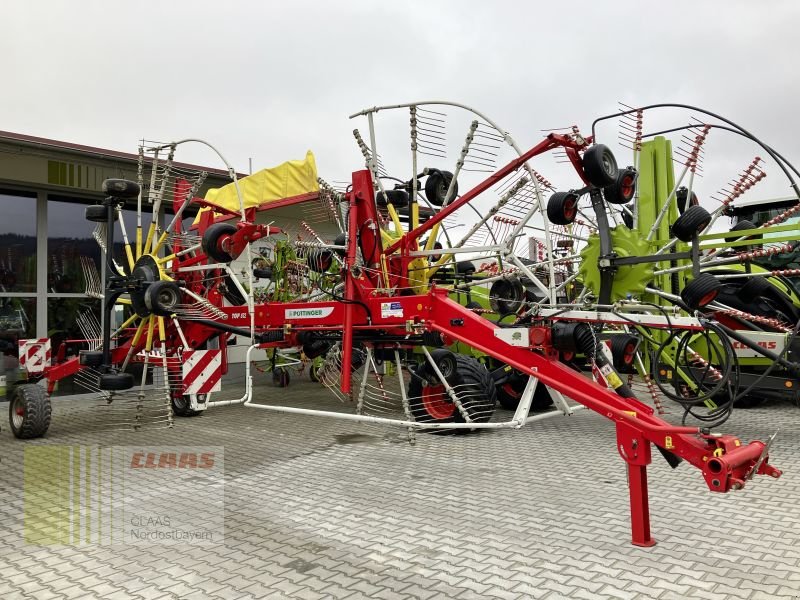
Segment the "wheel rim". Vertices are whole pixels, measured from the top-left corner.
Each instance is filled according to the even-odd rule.
[[[626,345],[623,354],[623,363],[626,365],[630,365],[633,363],[636,350],[636,346],[633,342]]]
[[[505,394],[507,394],[510,398],[517,399],[521,398],[522,392],[517,390],[511,383],[504,383],[501,387]]]
[[[613,175],[615,172],[615,166],[612,157],[607,153],[603,153],[602,162],[603,168],[605,172],[609,175]]]
[[[565,202],[563,212],[564,217],[568,220],[572,220],[576,213],[576,203],[574,199],[568,198]]]
[[[714,291],[710,292],[705,295],[701,298],[699,302],[699,306],[705,306],[711,302],[717,297],[718,291]]]
[[[446,379],[452,376],[454,372],[454,368],[453,361],[447,359],[444,360],[440,361],[438,367],[443,377]]]
[[[16,396],[13,401],[11,408],[11,413],[13,428],[19,430],[22,426],[24,421],[25,413],[24,407],[21,401],[20,396]]]
[[[161,306],[165,308],[174,308],[178,303],[178,298],[172,289],[165,288],[160,291],[158,298],[158,301]]]
[[[434,419],[439,420],[447,419],[453,416],[455,409],[455,405],[446,397],[444,385],[423,386],[422,395],[423,406],[428,414]]]

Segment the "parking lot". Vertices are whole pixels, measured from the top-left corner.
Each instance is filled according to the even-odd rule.
[[[199,417],[177,420],[175,428],[132,432],[99,431],[104,409],[91,399],[54,399],[53,423],[46,439],[27,442],[15,440],[4,424],[0,439],[0,508],[3,514],[0,542],[0,598],[214,599],[263,598],[460,598],[800,598],[800,483],[800,408],[773,402],[756,409],[736,411],[724,429],[749,440],[781,430],[772,450],[772,462],[786,473],[779,481],[758,478],[743,491],[722,496],[708,492],[699,471],[684,464],[674,471],[656,454],[649,470],[653,535],[659,542],[654,548],[637,548],[629,544],[628,501],[624,464],[615,450],[614,429],[606,419],[587,411],[543,421],[519,431],[500,430],[465,436],[418,435],[414,445],[409,444],[404,430],[234,406],[214,409]],[[37,546],[23,542],[23,448],[27,444],[182,446],[223,446],[225,457],[225,544],[213,546],[125,545]],[[288,388],[258,387],[257,398],[299,406],[329,408],[338,404],[323,387],[298,378]],[[187,511],[197,499],[186,497]]]

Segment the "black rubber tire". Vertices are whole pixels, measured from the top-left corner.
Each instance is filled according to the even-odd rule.
[[[616,183],[618,172],[617,162],[610,148],[602,144],[595,144],[585,151],[582,161],[583,170],[587,180],[596,187],[603,188]]]
[[[496,386],[497,398],[499,405],[505,410],[515,411],[518,406],[526,384],[524,380],[515,379],[511,380]]]
[[[47,432],[51,421],[51,404],[45,388],[36,384],[22,384],[14,388],[9,405],[9,422],[12,433],[17,439],[31,439],[41,437]]]
[[[226,275],[223,281],[224,287],[223,296],[231,305],[238,306],[243,306],[248,302],[236,286],[231,276],[230,275]]]
[[[253,276],[258,279],[271,279],[273,274],[272,270],[268,268],[266,269],[257,269],[259,268],[253,270]]]
[[[746,252],[751,250],[760,244],[762,237],[761,235],[752,235],[745,238],[747,240],[754,240],[754,245],[737,246],[732,249],[739,252]],[[758,227],[749,220],[743,220],[738,222],[731,227],[731,232],[751,229],[755,229]],[[725,236],[725,242],[731,242],[736,241],[742,236]]]
[[[714,300],[722,287],[722,282],[709,273],[702,273],[687,283],[680,295],[685,304],[692,310],[696,310],[705,306]]]
[[[522,283],[517,278],[512,279],[499,279],[492,283],[489,294],[489,303],[493,311],[503,316],[516,313],[522,306],[525,300],[525,289]]]
[[[763,277],[750,277],[739,290],[738,295],[741,300],[746,303],[751,303],[756,302],[765,296],[769,298],[780,291]]]
[[[672,226],[672,235],[685,243],[691,241],[694,236],[699,234],[708,226],[711,221],[711,215],[704,207],[698,205],[688,207],[685,212],[676,219]]]
[[[516,410],[518,406],[523,392],[527,384],[528,379],[516,370],[514,375],[506,382],[496,386],[498,402],[502,408],[512,411]],[[541,412],[548,409],[553,403],[552,399],[547,388],[543,383],[539,382],[534,392],[534,395],[529,409],[534,412]]]
[[[430,264],[433,264],[437,262],[441,259],[442,255],[440,254],[432,254],[430,255],[429,256],[429,260]],[[438,241],[436,241],[435,243],[434,241],[433,249],[443,249],[443,245]]]
[[[453,177],[452,173],[448,171],[435,171],[427,176],[424,190],[427,200],[432,204],[436,206],[442,206],[444,202],[450,183]],[[458,193],[458,183],[454,184],[454,192],[451,201],[457,197]]]
[[[157,281],[149,285],[145,291],[144,296],[144,302],[148,309],[154,314],[158,316],[169,316],[174,314],[181,300],[181,292],[180,288],[175,282],[165,281]]]
[[[351,359],[351,369],[355,371],[361,368],[366,362],[367,357],[366,352],[363,348],[359,347],[353,347]]]
[[[223,222],[210,225],[203,235],[201,242],[201,246],[204,253],[211,259],[216,262],[223,263],[230,263],[234,258],[231,254],[223,250],[220,245],[223,239],[232,235],[237,232],[237,227],[230,223]]]
[[[93,351],[91,350],[81,350],[79,353],[79,364],[88,367],[98,367],[102,365],[103,361],[103,352],[98,350]]]
[[[431,357],[448,383],[455,385],[458,380],[458,366],[457,355],[448,349],[437,347],[431,353]],[[440,380],[427,359],[425,359],[416,371],[417,375],[425,379],[432,384],[438,383]]]
[[[333,244],[337,246],[347,246],[347,234],[343,232],[339,234],[334,240]],[[346,251],[337,248],[334,252],[343,259],[345,257]]]
[[[622,221],[627,228],[633,230],[634,228],[634,220],[632,214],[624,210],[623,210],[621,214]],[[627,207],[633,212],[632,206]]]
[[[85,207],[85,219],[92,222],[103,223],[107,223],[109,206],[103,205],[91,205]],[[114,218],[116,221],[116,211],[114,211]]]
[[[680,214],[682,215],[685,211],[687,207],[688,189],[682,185],[676,192],[676,203]],[[694,190],[691,195],[691,198],[688,202],[688,206],[695,206],[699,205],[699,200]]]
[[[194,417],[202,414],[203,411],[190,409],[190,400],[187,395],[179,395],[177,396],[172,396],[171,401],[172,411],[175,416],[184,417]]]
[[[409,194],[404,190],[386,190],[382,194],[379,190],[375,195],[377,205],[381,207],[386,207],[389,203],[396,209],[405,208],[409,203]]]
[[[99,387],[101,390],[112,391],[124,391],[132,388],[134,384],[134,379],[132,374],[128,373],[106,373],[99,376]]]
[[[468,275],[472,274],[477,270],[473,262],[468,260],[464,261],[460,261],[456,263],[456,273],[463,275]]]
[[[610,348],[612,356],[612,366],[620,373],[629,374],[635,372],[635,352],[637,351],[640,341],[638,337],[630,334],[621,333],[612,336],[610,342]]]
[[[278,367],[273,370],[272,375],[272,382],[275,387],[284,388],[289,386],[290,382],[290,376],[288,371],[284,368]]]
[[[547,216],[550,223],[557,225],[567,225],[573,223],[577,215],[577,208],[579,196],[570,190],[569,192],[557,192],[551,195],[547,204]]]
[[[462,405],[473,422],[480,423],[489,421],[493,414],[497,400],[496,387],[493,379],[486,367],[475,358],[454,354],[456,361],[457,369],[454,381],[450,383],[456,389],[457,393],[462,394],[466,397]],[[453,404],[450,416],[434,416],[429,413],[423,401],[423,380],[419,377],[412,374],[408,389],[409,408],[415,421],[430,423],[461,423],[466,421],[460,411]],[[450,403],[445,393],[444,405]],[[468,430],[455,430],[465,434]]]
[[[603,195],[606,201],[612,204],[626,204],[632,201],[635,195],[636,184],[638,179],[638,172],[631,167],[627,167],[618,171],[617,177],[614,183],[603,188]]]
[[[473,309],[482,309],[484,308],[479,302],[473,301],[469,301],[465,306],[465,308],[472,310]]]
[[[331,347],[331,342],[325,340],[317,339],[305,343],[302,347],[303,352],[308,359],[313,359],[327,354]]]
[[[316,248],[309,253],[307,257],[307,264],[309,269],[314,272],[321,273],[327,272],[331,267],[333,263],[333,253],[331,250]]]
[[[107,179],[102,182],[101,191],[108,196],[122,199],[137,198],[141,190],[140,186],[134,181],[122,179]]]
[[[442,348],[445,344],[444,339],[441,333],[437,331],[424,331],[422,334],[422,344],[429,347],[436,348]]]

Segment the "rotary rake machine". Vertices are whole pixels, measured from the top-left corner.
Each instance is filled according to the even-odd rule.
[[[40,374],[51,382],[69,374],[87,373],[110,405],[127,398],[138,410],[134,425],[141,423],[145,402],[155,402],[158,423],[172,425],[173,413],[190,415],[209,407],[241,403],[247,407],[405,427],[408,431],[455,432],[521,427],[530,422],[587,407],[614,422],[617,445],[628,472],[633,544],[647,546],[655,543],[650,533],[647,472],[654,446],[674,468],[682,461],[699,468],[711,492],[738,490],[757,474],[778,478],[782,473],[769,463],[770,440],[749,442],[703,427],[672,424],[636,396],[621,372],[633,363],[644,369],[637,332],[654,331],[653,339],[676,331],[706,332],[710,318],[696,312],[712,303],[718,289],[698,288],[698,223],[688,224],[690,248],[668,253],[675,242],[666,241],[659,257],[642,260],[643,265],[676,260],[696,276],[683,279],[681,295],[642,284],[659,302],[618,293],[625,269],[638,264],[613,251],[625,245],[610,234],[614,219],[636,218],[637,209],[621,214],[615,209],[635,199],[638,169],[619,169],[610,149],[574,128],[552,133],[526,152],[490,118],[464,105],[442,102],[419,102],[364,110],[353,117],[367,117],[369,137],[353,132],[366,164],[339,192],[323,182],[310,198],[325,208],[339,232],[328,240],[304,222],[296,233],[272,225],[270,207],[246,207],[235,172],[229,168],[238,211],[195,197],[201,178],[168,178],[176,143],[150,149],[169,154],[162,168],[153,164],[148,194],[154,215],[171,192],[175,216],[162,231],[155,216],[149,227],[138,224],[133,244],[122,230],[127,266],[106,264],[103,332],[97,346]],[[250,360],[256,351],[287,352],[297,348],[322,361],[317,377],[343,400],[344,411],[261,403],[255,400]],[[224,366],[229,336],[248,340],[244,394],[237,400],[215,400],[187,382],[186,365],[199,372],[218,361]],[[390,176],[385,166],[396,157],[379,153],[375,125],[380,112],[405,115],[410,126],[410,179]],[[120,205],[137,197],[140,215],[144,185],[108,179],[104,204],[87,209],[87,218],[101,223],[106,246],[114,247],[114,221]],[[583,187],[544,196],[555,188],[532,166],[534,160],[562,152]],[[467,115],[465,135],[458,143],[453,171],[420,166],[421,160],[446,159],[446,108]],[[19,387],[17,408],[37,410],[44,390]],[[575,263],[578,245],[589,247],[593,268],[581,274]],[[206,208],[189,231],[182,224],[182,215],[191,204]],[[556,410],[530,415],[542,390],[553,401]],[[112,333],[111,312],[121,304],[131,315]],[[579,218],[590,221],[597,243],[574,229]],[[528,259],[520,255],[522,240],[533,231],[537,238]],[[251,245],[267,241],[270,250],[253,259]],[[696,369],[689,374],[695,390],[706,391]],[[256,302],[255,280],[272,282]],[[511,413],[494,412],[499,391]],[[34,421],[27,430],[19,424],[14,432],[41,434]],[[478,178],[468,191],[462,191],[470,176]],[[581,372],[580,366],[591,367],[593,379]],[[591,213],[579,203],[588,196]],[[457,227],[468,229],[453,241]],[[506,152],[512,157],[496,166]],[[241,279],[236,264],[245,265]]]

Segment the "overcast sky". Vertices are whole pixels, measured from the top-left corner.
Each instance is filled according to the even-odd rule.
[[[0,97],[0,129],[134,152],[139,138],[165,140],[199,136],[217,145],[239,170],[246,170],[249,156],[257,169],[315,151],[320,174],[332,180],[345,178],[361,164],[347,115],[366,106],[429,98],[455,100],[480,108],[511,132],[523,146],[532,146],[541,136],[540,130],[577,123],[586,130],[595,116],[615,111],[619,100],[632,105],[669,101],[698,104],[732,118],[792,159],[800,161],[796,132],[800,83],[797,44],[800,3],[792,1],[552,2],[423,1],[259,2],[213,1],[14,1],[4,3],[0,55],[4,83]],[[718,142],[714,150],[722,181],[731,179],[757,152]],[[790,190],[771,165],[765,191],[787,195]],[[215,166],[214,158],[197,148],[180,157]]]

